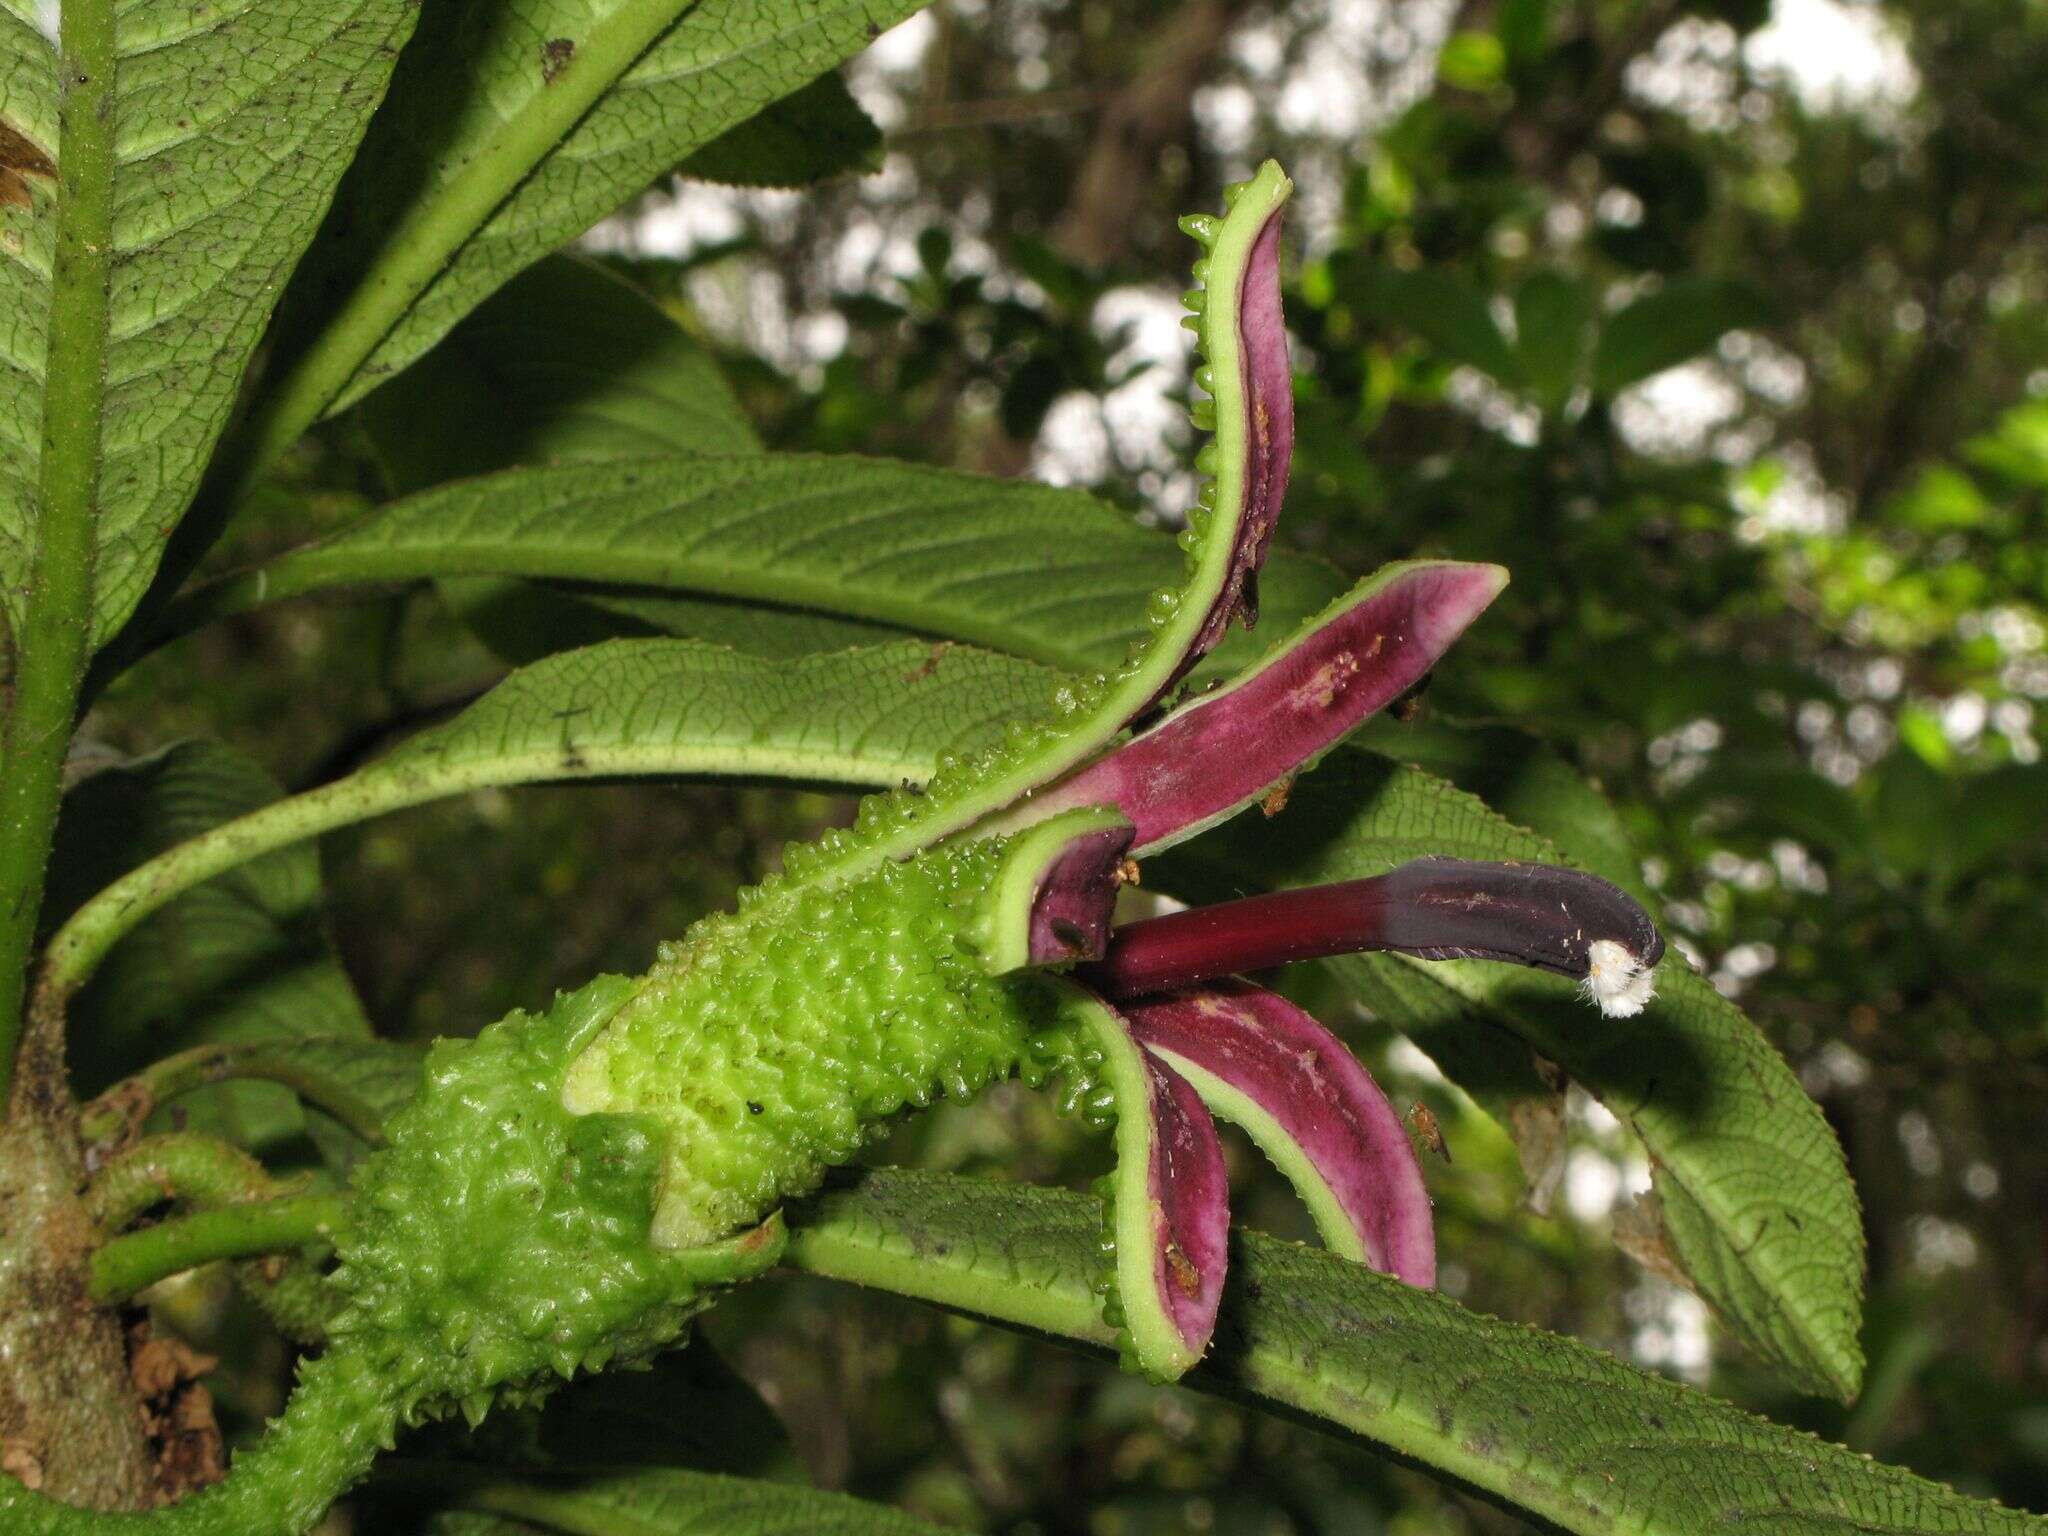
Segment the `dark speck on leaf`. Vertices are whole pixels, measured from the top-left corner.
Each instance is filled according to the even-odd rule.
[[[544,42],[541,47],[541,69],[544,83],[551,85],[557,77],[573,58],[576,46],[573,40],[566,38],[553,38]]]
[[[749,1114],[758,1115],[764,1112],[764,1107],[761,1103],[749,1100],[747,1104]]]

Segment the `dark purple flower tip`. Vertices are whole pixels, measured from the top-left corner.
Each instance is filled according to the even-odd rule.
[[[1134,852],[1146,853],[1193,836],[1267,794],[1421,679],[1506,584],[1506,573],[1495,565],[1419,562],[1389,566],[1369,579],[1239,680],[1176,711],[1156,726],[1059,782],[1011,814],[1014,821],[1085,805],[1114,805],[1137,826]]]
[[[1278,892],[1133,923],[1115,932],[1104,960],[1088,968],[1085,979],[1110,997],[1131,997],[1294,961],[1360,951],[1398,951],[1431,960],[1481,958],[1545,969],[1579,980],[1603,1012],[1620,1018],[1639,1013],[1651,998],[1651,972],[1663,955],[1665,943],[1647,912],[1628,894],[1598,877],[1555,866],[1424,857],[1370,879]]]
[[[1436,1275],[1432,1210],[1410,1137],[1383,1092],[1347,1048],[1308,1013],[1278,995],[1242,982],[1223,982],[1125,1005],[1124,1011],[1136,1040],[1190,1084],[1213,1113],[1240,1126],[1295,1186],[1330,1250],[1420,1287],[1432,1286]]]
[[[1090,808],[1055,817],[1018,835],[1006,850],[984,907],[983,960],[990,972],[1000,974],[1023,968],[1099,959],[1105,952],[1123,867],[1134,833],[1130,823],[1114,810]]]
[[[1126,1020],[1105,1002],[1088,996],[1083,1005],[1116,1103],[1116,1167],[1109,1179],[1109,1229],[1116,1249],[1113,1293],[1106,1313],[1141,1369],[1160,1380],[1176,1380],[1201,1358],[1215,1329],[1227,1264],[1229,1215],[1227,1173],[1215,1128],[1198,1094],[1186,1081],[1139,1045]]]

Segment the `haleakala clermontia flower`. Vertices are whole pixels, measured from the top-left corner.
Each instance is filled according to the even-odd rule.
[[[1175,692],[1233,618],[1256,619],[1258,574],[1286,488],[1294,421],[1279,292],[1280,217],[1291,183],[1271,164],[1230,192],[1228,214],[1183,222],[1204,250],[1188,302],[1203,354],[1197,420],[1217,433],[1198,461],[1210,479],[1188,521],[1184,580],[1152,599],[1149,637],[1118,670],[1061,690],[1048,715],[976,761],[947,763],[923,790],[871,797],[852,826],[790,853],[784,872],[666,947],[644,976],[610,977],[430,1053],[418,1094],[355,1173],[333,1281],[343,1305],[283,1416],[217,1487],[150,1517],[93,1516],[11,1489],[0,1494],[8,1529],[34,1536],[121,1529],[298,1533],[365,1471],[402,1422],[532,1400],[571,1375],[672,1345],[717,1290],[775,1262],[783,1201],[808,1191],[902,1112],[1012,1076],[1057,1082],[1070,1105],[1115,1127],[1116,1169],[1106,1183],[1104,1305],[1133,1365],[1158,1378],[1177,1378],[1204,1355],[1227,1281],[1228,1188],[1211,1114],[1239,1123],[1299,1190],[1331,1249],[1421,1286],[1436,1273],[1430,1206],[1405,1128],[1362,1066],[1301,1008],[1236,976],[1291,960],[1363,949],[1505,961],[1572,975],[1612,1014],[1640,1010],[1663,945],[1643,910],[1616,888],[1570,869],[1424,858],[1365,882],[1265,896],[1112,928],[1114,906],[1133,859],[1191,837],[1266,796],[1423,678],[1507,581],[1497,566],[1437,561],[1397,563],[1368,578],[1226,685],[1182,699]]]

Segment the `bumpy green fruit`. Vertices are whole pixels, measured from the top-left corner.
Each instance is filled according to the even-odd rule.
[[[667,1153],[653,1237],[665,1249],[700,1245],[759,1217],[784,1197],[814,1188],[825,1168],[848,1159],[890,1116],[944,1094],[963,1099],[1028,1065],[1032,1040],[1052,1022],[1058,1000],[1043,982],[987,974],[980,917],[1007,845],[992,839],[889,865],[844,886],[788,888],[735,916],[710,919],[672,947],[568,1070],[561,1103],[576,1114],[643,1114],[663,1131]]]

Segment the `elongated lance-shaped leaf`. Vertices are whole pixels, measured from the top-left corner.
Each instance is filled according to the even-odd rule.
[[[271,396],[259,406],[240,457],[245,470],[259,471],[326,411],[339,410],[418,357],[496,288],[637,195],[700,147],[854,55],[884,29],[921,9],[921,0],[518,0],[510,5],[458,4],[430,7],[395,79],[391,95],[286,310],[287,331],[305,341]]]
[[[1114,1329],[1120,1347],[1140,1370],[1157,1379],[1176,1380],[1202,1358],[1215,1328],[1228,1259],[1228,1181],[1221,1148],[1207,1110],[1191,1085],[1140,1044],[1119,1011],[1078,987],[1062,986],[1067,1013],[1083,1027],[1101,1055],[1100,1072],[1114,1098],[1116,1166],[1100,1185],[1106,1201],[1098,1250],[1113,1248],[1113,1270],[1095,1281],[1105,1321]]]
[[[1470,861],[1432,856],[1409,861],[1383,876],[1283,891],[1190,909],[1124,925],[1101,962],[1087,968],[1086,981],[1111,997],[1136,996],[1296,961],[1364,952],[1395,951],[1430,960],[1477,958],[1531,966],[1572,978],[1605,1011],[1624,1017],[1643,1005],[1635,990],[1664,954],[1663,938],[1635,898],[1596,876],[1554,865]]]
[[[277,295],[311,238],[385,88],[394,57],[419,11],[409,0],[279,0],[206,8],[148,0],[115,8],[110,91],[97,79],[111,140],[86,195],[104,200],[108,229],[94,240],[103,280],[64,301],[104,338],[104,381],[87,403],[66,395],[61,419],[46,424],[97,466],[91,641],[104,644],[135,606],[196,486]],[[20,626],[36,517],[55,268],[58,50],[33,25],[34,4],[0,6],[0,141],[23,144],[53,175],[24,178],[25,198],[0,197],[0,615]]]
[[[622,776],[736,775],[866,787],[924,780],[940,753],[978,750],[1051,685],[1043,668],[967,648],[904,641],[848,652],[776,662],[686,640],[615,641],[553,657],[516,673],[449,723],[414,737],[390,754],[344,779],[247,814],[170,849],[110,885],[81,907],[50,942],[46,967],[51,987],[67,992],[85,979],[119,937],[182,891],[267,853],[350,823],[427,801],[490,786]]]
[[[1049,820],[1014,838],[1006,851],[986,906],[981,944],[984,961],[992,974],[1100,958],[1107,946],[1123,862],[1132,838],[1131,824],[1115,811],[1089,808]]]
[[[1420,561],[1387,566],[1309,623],[1243,678],[1184,707],[1150,730],[989,824],[997,832],[1079,805],[1115,805],[1137,828],[1134,851],[1140,855],[1174,845],[1216,824],[1285,783],[1373,713],[1415,685],[1506,584],[1507,573],[1497,566]]]
[[[852,456],[778,455],[654,459],[516,470],[444,487],[393,504],[350,532],[197,591],[164,617],[168,627],[182,627],[261,603],[352,584],[466,575],[498,575],[609,583],[775,605],[888,625],[990,647],[1085,675],[1143,640],[1147,595],[1172,583],[1183,562],[1172,541],[1085,493]],[[1272,623],[1291,627],[1344,591],[1344,578],[1319,560],[1276,556],[1266,574],[1263,599]],[[1239,634],[1216,654],[1218,665],[1243,664],[1264,647]]]
[[[1387,953],[1327,961],[1346,985],[1382,1017],[1430,1051],[1452,1025],[1537,1051],[1596,1096],[1642,1139],[1665,1210],[1670,1251],[1725,1324],[1753,1351],[1805,1389],[1850,1398],[1859,1384],[1863,1243],[1857,1200],[1834,1135],[1783,1059],[1751,1023],[1678,957],[1668,955],[1653,973],[1657,997],[1638,1018],[1605,1018],[1584,1004],[1564,977],[1477,961],[1430,962]],[[1237,896],[1247,889],[1280,889],[1375,876],[1423,855],[1564,864],[1560,850],[1441,780],[1355,749],[1344,749],[1295,786],[1287,814],[1255,827],[1228,826],[1158,862],[1157,880],[1179,894]]]
[[[1433,1285],[1436,1271],[1433,1219],[1428,1195],[1407,1129],[1371,1076],[1340,1041],[1301,1008],[1274,993],[1240,982],[1225,982],[1118,1005],[1139,1044],[1188,1082],[1212,1111],[1242,1128],[1297,1189],[1329,1249],[1417,1286]]]
[[[1980,1500],[1766,1420],[1569,1339],[1487,1317],[1328,1254],[1240,1230],[1223,1317],[1208,1358],[1183,1384],[1311,1417],[1576,1536],[1907,1536],[2048,1536],[2048,1520]],[[913,1172],[872,1171],[852,1188],[822,1195],[797,1214],[785,1263],[801,1270],[901,1293],[1101,1348],[1112,1343],[1091,1291],[1097,1233],[1093,1202],[1071,1193]]]

